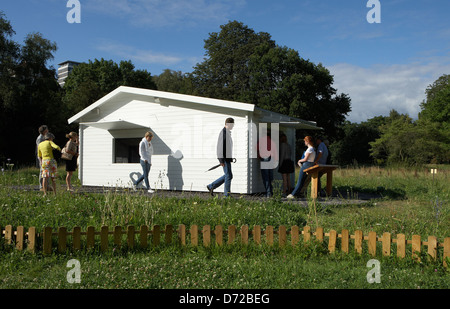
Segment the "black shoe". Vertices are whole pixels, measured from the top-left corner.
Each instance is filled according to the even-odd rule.
[[[213,189],[211,188],[207,185],[206,187],[209,192],[211,196],[214,196]]]

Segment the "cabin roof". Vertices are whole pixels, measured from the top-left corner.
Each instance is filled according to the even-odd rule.
[[[92,112],[104,105],[114,101],[125,101],[138,100],[151,101],[152,103],[167,104],[174,101],[181,102],[186,102],[206,106],[223,108],[240,111],[251,112],[259,118],[259,122],[274,122],[282,124],[284,126],[291,126],[298,129],[315,129],[323,129],[317,126],[315,122],[300,119],[262,109],[252,104],[204,97],[154,90],[124,86],[120,86],[113,91],[106,95],[68,119],[68,124],[82,122],[82,117]]]

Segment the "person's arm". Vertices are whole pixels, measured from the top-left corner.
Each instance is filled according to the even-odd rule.
[[[322,156],[323,152],[321,150],[316,157],[314,161],[314,165],[317,165],[319,160]]]
[[[74,148],[76,151],[76,146],[74,142],[70,141],[69,141],[66,147],[66,152],[74,156],[78,155],[77,154],[75,150],[74,152]]]
[[[151,162],[151,158],[153,154],[154,151],[153,146],[151,142],[149,142],[149,150],[148,154],[149,158],[148,163],[149,161],[150,165],[152,165]]]
[[[41,164],[42,164],[42,152],[39,146],[38,149],[38,157]]]
[[[57,150],[61,151],[61,148],[52,141],[50,141],[50,144],[53,149],[57,149]]]
[[[311,152],[307,150],[305,153],[305,154],[304,158],[301,159],[297,162],[299,163],[303,163],[307,161],[308,161],[309,155],[310,157]]]
[[[299,162],[303,163],[307,161],[308,161],[309,155],[310,157],[310,152],[306,152],[305,157],[304,158],[299,160]]]
[[[148,159],[148,154],[146,150],[146,146],[144,141],[141,141],[139,146],[140,148],[140,155],[145,162],[147,163],[149,158]]]
[[[219,135],[217,146],[217,156],[221,166],[224,166],[225,164],[226,146],[226,133],[224,128]]]

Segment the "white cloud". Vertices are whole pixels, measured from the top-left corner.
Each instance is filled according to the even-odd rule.
[[[96,47],[97,50],[118,56],[122,57],[125,60],[131,60],[132,62],[136,62],[145,64],[172,65],[177,64],[184,61],[182,57],[173,56],[148,50],[139,49],[134,47],[116,43],[104,41]]]
[[[132,24],[136,26],[147,26],[158,27],[175,25],[184,27],[187,25],[193,25],[203,21],[226,22],[228,18],[235,10],[244,6],[246,0],[191,0],[187,1],[179,0],[174,0],[170,1],[164,0],[136,0],[132,1],[126,0],[93,0],[85,4],[85,9],[98,12],[128,20]]]
[[[339,93],[345,93],[350,96],[352,110],[347,118],[350,122],[360,122],[379,115],[387,116],[392,109],[394,109],[401,113],[406,113],[415,120],[420,110],[420,104],[425,98],[425,89],[442,75],[450,73],[450,59],[446,58],[439,61],[431,61],[427,63],[423,63],[419,62],[399,65],[374,65],[368,68],[365,68],[345,63],[328,66],[331,74],[334,75],[334,86]]]

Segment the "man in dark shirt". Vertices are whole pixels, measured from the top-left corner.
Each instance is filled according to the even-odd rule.
[[[217,146],[217,156],[221,166],[222,166],[225,174],[207,186],[207,188],[211,195],[213,195],[213,191],[218,187],[225,183],[224,192],[224,196],[228,197],[230,193],[231,183],[232,178],[233,178],[231,166],[233,159],[232,155],[233,151],[233,144],[231,136],[231,131],[234,126],[234,118],[227,118],[225,122],[225,127],[221,131],[219,135]]]

